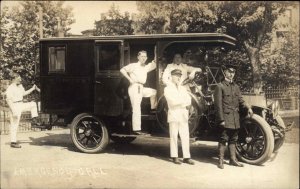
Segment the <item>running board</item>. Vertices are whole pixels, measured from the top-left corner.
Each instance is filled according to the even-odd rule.
[[[157,119],[155,113],[154,115],[152,114],[150,115],[141,115],[141,119],[144,120],[156,120]]]
[[[111,134],[111,136],[124,137],[152,137],[150,138],[154,137],[150,135],[152,134],[142,135],[128,134],[120,134],[115,133]],[[162,138],[166,138],[164,137],[159,137]]]
[[[145,138],[149,138],[164,139],[169,139],[169,135],[163,136],[154,136],[150,134],[146,135],[142,135],[126,134],[122,134],[112,133],[111,136],[124,137],[132,137]],[[190,137],[190,140],[192,140],[196,141],[196,137]]]

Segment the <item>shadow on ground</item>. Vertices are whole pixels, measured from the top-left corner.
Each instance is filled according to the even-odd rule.
[[[53,146],[62,147],[69,150],[70,151],[78,151],[76,147],[74,145],[70,137],[70,134],[60,134],[46,133],[47,136],[35,138],[36,137],[29,137],[30,141],[28,142],[30,145],[43,146],[47,147],[49,146]],[[22,141],[21,142],[22,144]]]
[[[121,144],[113,142],[109,143],[104,152],[109,154],[132,155],[144,155],[166,161],[171,161],[169,155],[169,139],[167,138],[158,139],[150,137],[145,138],[138,138],[130,144]],[[30,145],[43,146],[47,147],[52,146],[62,147],[70,151],[81,153],[74,145],[71,139],[70,134],[62,134],[44,133],[48,136],[39,137],[37,138],[33,137],[29,137],[30,141],[25,141],[22,143],[29,143]],[[216,165],[217,161],[217,143],[210,143],[211,145],[204,144],[200,142],[195,143],[191,142],[191,147],[190,147],[192,159],[196,161],[207,163],[211,163]],[[181,146],[179,144],[179,157],[182,157]]]

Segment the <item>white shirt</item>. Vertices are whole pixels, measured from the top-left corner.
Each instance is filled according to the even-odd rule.
[[[172,63],[170,64],[168,64],[164,71],[162,78],[163,83],[167,85],[171,82],[171,71],[175,69],[178,69],[182,71],[182,73],[181,82],[185,80],[188,76],[188,73],[190,73],[194,71],[198,70],[201,68],[197,68],[190,66],[189,66],[186,64],[181,63],[177,65],[178,64]]]
[[[191,105],[191,98],[187,91],[185,87],[181,85],[177,87],[174,83],[170,82],[164,90],[164,95],[167,101],[168,107],[169,107],[168,114],[168,122],[187,122],[188,120],[188,110],[185,108],[190,105]]]
[[[5,93],[8,100],[11,100],[13,102],[22,101],[23,99],[23,98],[25,91],[24,87],[21,85],[17,85],[14,83],[12,83],[7,89]]]
[[[139,83],[144,84],[146,81],[147,77],[147,73],[155,69],[156,67],[156,63],[152,62],[144,66],[142,66],[140,62],[136,62],[138,63],[133,63],[129,64],[126,66],[121,69],[123,69],[128,73],[130,77],[135,83]]]

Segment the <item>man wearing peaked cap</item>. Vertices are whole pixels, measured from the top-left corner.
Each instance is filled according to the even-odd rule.
[[[241,167],[243,167],[243,165],[237,161],[236,156],[236,143],[238,139],[238,132],[240,128],[239,113],[239,106],[241,105],[248,109],[248,113],[249,113],[251,117],[253,113],[251,107],[244,101],[240,91],[239,86],[233,82],[234,75],[235,77],[236,65],[228,64],[222,67],[224,76],[224,80],[216,86],[214,93],[214,102],[216,113],[216,122],[222,129],[218,147],[219,153],[219,160],[218,167],[222,170],[224,167],[223,162],[226,145],[227,142],[229,146],[230,158],[230,165]]]
[[[178,69],[173,70],[171,71],[171,75],[176,75],[181,77],[182,75],[182,71]]]
[[[188,93],[185,87],[181,85],[182,70],[178,69],[175,69],[170,72],[171,76],[171,81],[164,90],[164,95],[166,99],[169,108],[168,113],[168,117],[170,140],[170,155],[172,159],[175,164],[181,164],[178,158],[178,133],[181,139],[183,155],[183,162],[192,165],[194,164],[190,157],[189,132],[188,120],[189,114],[187,107],[191,105],[191,98]]]
[[[235,74],[235,70],[236,71],[238,66],[234,64],[232,62],[227,64],[221,66],[221,67],[224,73],[225,70],[228,70],[230,72],[234,72]]]

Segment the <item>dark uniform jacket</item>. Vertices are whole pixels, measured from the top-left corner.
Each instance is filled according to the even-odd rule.
[[[220,122],[225,121],[225,128],[233,129],[237,129],[240,128],[239,111],[239,107],[240,105],[244,107],[249,108],[249,106],[243,99],[238,85],[233,82],[233,83],[227,82],[229,81],[224,80],[216,86],[214,93],[214,102],[216,113],[216,118],[217,124],[222,123]]]

